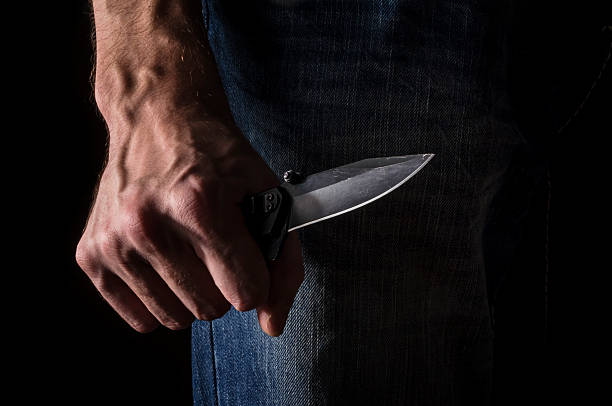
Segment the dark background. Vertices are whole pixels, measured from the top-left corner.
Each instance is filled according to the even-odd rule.
[[[496,397],[499,404],[552,403],[559,401],[595,401],[609,380],[609,374],[598,367],[609,364],[607,335],[603,333],[608,326],[606,273],[611,270],[607,260],[610,199],[607,192],[610,156],[607,146],[612,135],[610,123],[612,65],[601,73],[602,65],[609,56],[612,37],[612,13],[600,2],[566,4],[524,1],[516,2],[510,66],[511,94],[521,128],[546,164],[548,176],[537,188],[516,257],[507,263],[507,273],[496,303]],[[32,361],[23,361],[25,381],[45,385],[29,385],[24,397],[40,395],[70,404],[191,404],[189,331],[173,332],[161,329],[145,336],[134,332],[106,305],[74,261],[74,251],[88,212],[91,196],[104,157],[105,127],[94,106],[89,79],[91,68],[90,17],[86,0],[54,5],[47,15],[40,11],[47,26],[34,42],[39,64],[35,65],[35,100],[44,112],[23,121],[30,128],[44,127],[44,132],[37,131],[46,158],[43,179],[54,179],[35,190],[38,197],[57,206],[39,238],[45,247],[53,247],[48,254],[29,253],[25,260],[39,261],[43,303],[34,307],[27,352],[35,354]]]

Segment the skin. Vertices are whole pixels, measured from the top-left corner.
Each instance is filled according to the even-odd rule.
[[[256,309],[262,330],[273,337],[282,334],[291,305],[304,277],[300,244],[295,232],[289,233],[279,259],[268,266],[260,250],[247,230],[238,204],[245,196],[279,185],[278,179],[240,132],[233,121],[202,23],[200,0],[93,0],[96,31],[96,52],[95,98],[109,131],[108,156],[87,224],[76,250],[76,260],[108,303],[131,327],[140,332],[152,331],[161,324],[171,329],[188,328],[194,319],[211,320],[221,317],[233,306],[238,312]]]

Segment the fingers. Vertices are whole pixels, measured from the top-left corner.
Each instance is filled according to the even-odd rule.
[[[229,204],[225,203],[224,207],[213,210],[208,209],[210,203],[200,201],[198,205],[192,205],[192,212],[183,219],[187,218],[186,226],[189,230],[189,239],[199,259],[205,264],[214,283],[225,299],[239,311],[248,311],[266,302],[269,294],[269,272],[264,258],[258,246],[247,230],[242,213],[238,205]],[[210,215],[217,212],[217,217]]]
[[[102,295],[113,307],[118,306],[117,312],[129,323],[132,318],[131,313],[135,313],[139,320],[148,320],[152,317],[157,320],[156,324],[160,323],[173,330],[188,328],[193,320],[193,316],[173,293],[151,266],[132,245],[110,233],[98,240],[97,248],[92,247],[88,250],[79,249],[77,255],[79,264],[88,275]]]
[[[157,315],[163,311],[158,306],[171,306],[171,309],[186,309],[192,315],[201,320],[210,320],[220,317],[229,310],[230,305],[216,286],[210,274],[189,243],[184,240],[185,234],[185,227],[169,217],[158,214],[143,214],[136,224],[131,227],[132,231],[126,234],[130,243],[153,269],[154,276],[143,275],[140,279],[149,290],[142,293],[151,296],[144,302],[156,307],[152,312]],[[139,268],[137,261],[130,259],[127,265],[132,267],[132,277]],[[134,287],[138,290],[139,286],[137,282]]]
[[[230,306],[215,286],[210,276],[189,245],[181,240],[179,235],[158,216],[143,214],[135,221],[125,221],[128,226],[107,231],[94,238],[83,238],[77,249],[77,262],[88,274],[98,289],[121,316],[140,332],[150,330],[151,319],[173,330],[188,328],[195,317],[207,320],[220,317],[228,311]],[[113,283],[105,283],[111,279]]]
[[[257,308],[258,317],[261,328],[267,334],[271,336],[280,336],[284,329],[290,309],[291,309],[295,297],[304,279],[304,273],[301,246],[296,232],[295,231],[288,234],[281,252],[278,259],[272,263],[270,271],[271,276],[269,297],[267,303]]]
[[[169,295],[192,315],[201,320],[211,320],[221,317],[232,307],[217,287],[205,266],[196,255],[192,247],[185,242],[179,240],[174,242],[171,246],[156,245],[152,250],[150,243],[147,248],[141,243],[134,244],[145,257],[157,274],[160,282],[164,284]],[[166,305],[171,302],[169,297],[163,301]],[[150,241],[154,241],[153,237]]]
[[[149,311],[161,324],[170,329],[174,330],[178,330],[186,328],[190,326],[194,318],[192,314],[176,296],[152,266],[135,251],[130,251],[129,255],[122,261],[114,265],[114,269],[116,273],[122,280],[136,295]]]
[[[159,323],[143,303],[129,287],[117,276],[103,266],[92,263],[84,254],[77,251],[77,261],[102,296],[119,315],[134,329],[139,332],[144,333],[150,332],[159,326]]]
[[[246,229],[242,232],[236,232],[218,239],[203,241],[195,238],[192,242],[199,257],[205,264],[218,288],[223,295],[235,309],[242,312],[251,310],[266,301],[269,290],[269,275],[266,263],[259,248],[249,235]]]
[[[98,288],[102,296],[121,317],[135,330],[141,333],[147,333],[156,329],[160,324],[134,292],[119,278],[109,271],[106,271],[108,280],[106,288]]]
[[[211,320],[222,316],[233,306],[239,311],[251,310],[266,303],[269,297],[270,277],[266,262],[258,246],[247,230],[240,207],[212,184],[195,183],[168,196],[168,204],[162,207],[136,193],[124,194],[121,200],[121,208],[111,220],[93,221],[77,246],[77,260],[112,306],[138,331],[148,331],[152,324],[159,323],[172,329],[188,328],[194,317],[204,320]],[[103,283],[97,280],[103,278]]]

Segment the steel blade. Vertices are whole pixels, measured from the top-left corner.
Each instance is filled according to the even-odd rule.
[[[386,195],[400,186],[413,176],[433,158],[434,154],[410,155],[366,159],[308,176],[301,184],[282,184],[293,196],[292,214],[289,224],[289,232],[311,224],[340,215],[368,204]]]

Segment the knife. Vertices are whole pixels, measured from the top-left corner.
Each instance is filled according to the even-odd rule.
[[[412,155],[372,158],[362,160],[304,177],[294,171],[287,171],[284,177],[286,181],[277,187],[246,197],[241,205],[247,227],[258,244],[267,260],[272,262],[276,259],[288,232],[346,213],[368,204],[388,194],[403,184],[418,172],[433,158],[434,154]]]

